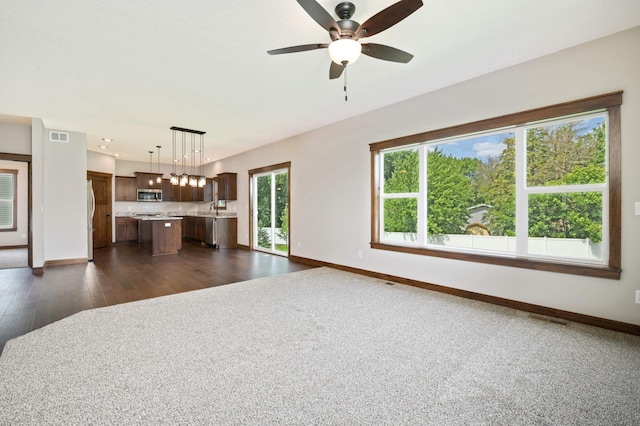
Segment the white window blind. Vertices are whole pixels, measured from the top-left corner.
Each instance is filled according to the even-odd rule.
[[[14,206],[16,173],[4,173],[0,173],[0,229],[8,229],[14,227],[14,215],[15,217]]]

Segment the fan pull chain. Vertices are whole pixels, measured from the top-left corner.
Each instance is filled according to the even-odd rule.
[[[348,100],[347,83],[347,67],[345,63],[344,76],[344,84],[345,102],[349,101]]]

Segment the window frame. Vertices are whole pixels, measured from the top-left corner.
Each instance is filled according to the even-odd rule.
[[[17,231],[17,200],[18,196],[17,192],[18,188],[17,181],[18,170],[12,169],[0,169],[0,174],[8,174],[13,175],[13,198],[12,217],[13,215],[12,222],[12,226],[4,228],[0,227],[0,232],[13,232]]]
[[[439,129],[370,144],[371,164],[371,248],[399,252],[499,265],[611,279],[620,279],[621,271],[621,150],[620,107],[622,103],[622,91],[609,93],[534,109],[450,127]],[[380,240],[381,224],[381,170],[381,151],[434,141],[515,126],[530,126],[534,123],[579,114],[604,111],[608,112],[608,148],[607,152],[608,172],[608,219],[603,224],[608,227],[608,261],[606,265],[597,265],[563,260],[524,258],[497,254],[495,255],[442,250],[424,247],[391,244]]]

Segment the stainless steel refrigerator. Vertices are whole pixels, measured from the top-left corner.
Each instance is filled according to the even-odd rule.
[[[91,261],[93,260],[93,234],[94,230],[93,225],[93,219],[95,211],[95,195],[92,186],[92,181],[88,179],[87,184],[87,222],[88,244],[88,260]]]

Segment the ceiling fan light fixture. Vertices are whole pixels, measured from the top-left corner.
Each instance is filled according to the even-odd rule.
[[[352,64],[358,60],[362,50],[362,46],[358,41],[347,38],[332,41],[328,48],[329,54],[332,61],[339,65]]]

